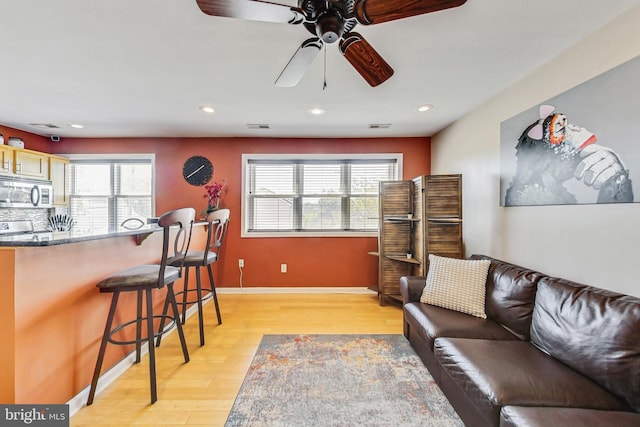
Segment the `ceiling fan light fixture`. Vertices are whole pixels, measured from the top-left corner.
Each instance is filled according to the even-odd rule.
[[[334,43],[342,36],[344,29],[344,19],[338,10],[331,8],[321,13],[316,24],[316,32],[319,38],[320,38],[326,43]]]
[[[308,112],[311,114],[317,116],[322,115],[326,113],[326,111],[324,108],[320,107],[313,107],[308,110]]]
[[[205,105],[203,105],[198,108],[203,112],[210,114],[215,113],[215,109],[213,107]]]
[[[418,112],[425,112],[430,110],[433,109],[433,105],[429,104],[421,104],[417,109]]]
[[[394,70],[371,45],[360,35],[352,31],[357,24],[369,25],[411,17],[460,6],[468,0],[400,0],[297,0],[298,6],[276,3],[264,0],[196,0],[201,11],[212,16],[297,25],[302,24],[314,37],[313,46],[307,46],[303,43],[276,82],[276,87],[292,87],[297,84],[315,56],[324,44],[339,42],[339,50],[355,69],[372,88],[385,82],[394,74]]]

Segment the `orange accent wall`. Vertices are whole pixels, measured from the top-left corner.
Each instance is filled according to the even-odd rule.
[[[5,403],[10,403],[14,402],[15,396],[15,381],[14,368],[16,359],[15,346],[15,316],[13,279],[15,274],[15,255],[13,249],[9,248],[0,248],[0,318],[2,321],[2,327],[0,327],[0,361],[0,402]]]
[[[217,286],[238,288],[240,276],[236,260],[244,258],[243,287],[368,287],[377,283],[377,259],[366,253],[377,249],[377,238],[240,238],[240,219],[242,172],[242,153],[293,153],[297,154],[350,153],[403,153],[403,177],[407,179],[430,173],[430,137],[416,138],[313,139],[291,138],[112,138],[78,139],[64,138],[59,142],[50,144],[50,152],[60,154],[83,153],[156,153],[156,175],[157,213],[185,206],[193,206],[199,212],[206,207],[203,188],[189,185],[182,179],[182,165],[189,156],[201,155],[210,159],[214,165],[214,181],[228,180],[227,190],[221,204],[231,210],[230,225],[218,269]],[[288,263],[288,273],[280,273],[281,263]]]

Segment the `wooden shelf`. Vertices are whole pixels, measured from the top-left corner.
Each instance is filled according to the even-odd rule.
[[[455,224],[460,223],[463,221],[461,219],[457,218],[427,218],[428,223],[429,222],[438,223],[450,223]]]
[[[416,218],[414,217],[410,218],[399,216],[385,216],[384,219],[385,222],[419,222],[421,218]]]
[[[421,261],[415,258],[408,258],[405,256],[397,255],[385,255],[385,258],[400,262],[404,262],[412,264],[421,264]]]
[[[387,300],[400,301],[399,283],[401,276],[427,276],[428,254],[457,258],[462,258],[462,236],[461,175],[434,175],[417,177],[412,180],[381,182],[379,192],[378,251],[368,253],[378,257],[378,299],[382,306]],[[412,258],[405,257],[407,250],[413,254]],[[407,212],[412,212],[412,218],[407,218]]]
[[[402,295],[398,294],[389,294],[388,297],[397,301],[402,302]]]
[[[403,300],[402,301],[402,296],[399,294],[386,294],[385,297],[390,300],[394,302],[402,304]]]

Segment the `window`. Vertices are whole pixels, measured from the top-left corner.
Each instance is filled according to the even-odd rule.
[[[370,155],[243,155],[244,182],[243,189],[243,236],[268,236],[351,235],[361,236],[365,233],[376,233],[378,224],[378,193],[380,181],[396,180],[400,174],[402,154]]]
[[[91,156],[74,155],[70,156],[70,215],[76,220],[76,229],[106,232],[115,231],[126,218],[138,218],[146,223],[147,217],[153,217],[155,212],[154,187],[154,155]]]

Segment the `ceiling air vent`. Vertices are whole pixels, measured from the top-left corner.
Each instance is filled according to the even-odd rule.
[[[54,125],[56,124],[46,123],[29,123],[30,127],[31,126],[48,129],[60,129],[60,126]]]
[[[390,127],[392,125],[389,123],[376,123],[374,124],[369,124],[369,129],[386,129]]]
[[[268,124],[247,124],[247,127],[250,129],[270,129],[270,125]]]

